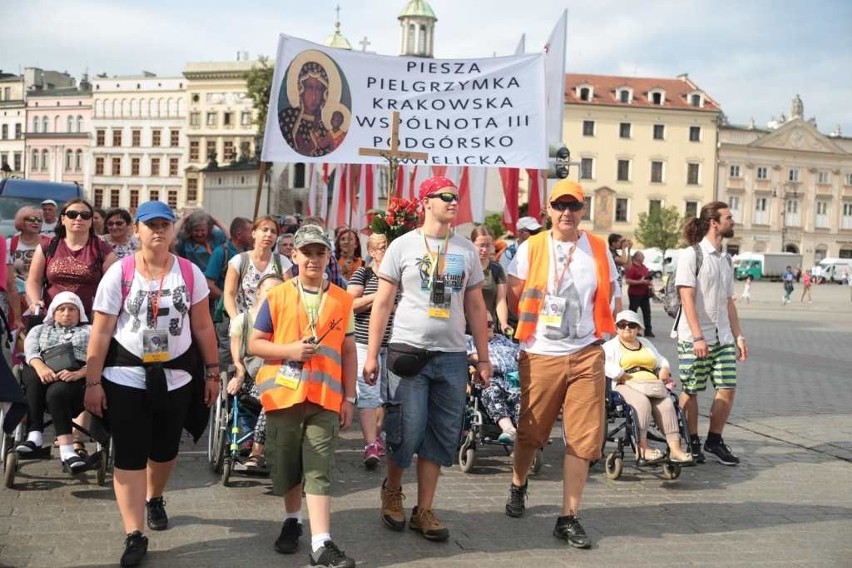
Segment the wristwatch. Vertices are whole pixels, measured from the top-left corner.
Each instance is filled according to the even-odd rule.
[[[345,400],[351,404],[355,406],[357,398],[353,396],[354,397],[346,397]]]

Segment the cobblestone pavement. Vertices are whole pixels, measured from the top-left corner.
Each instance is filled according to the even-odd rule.
[[[744,462],[736,469],[712,463],[685,469],[677,481],[665,481],[652,471],[639,471],[628,464],[620,481],[607,480],[598,465],[591,472],[582,510],[583,524],[595,539],[592,551],[571,550],[550,535],[561,500],[560,436],[546,449],[543,470],[531,480],[527,516],[511,520],[502,513],[510,476],[510,461],[497,447],[478,450],[475,471],[466,475],[456,467],[444,471],[435,508],[452,532],[448,543],[429,543],[411,531],[396,534],[383,528],[378,515],[378,492],[383,472],[363,470],[357,430],[346,432],[337,457],[333,526],[334,540],[364,566],[736,566],[849,566],[852,553],[852,389],[850,385],[852,330],[848,287],[822,286],[814,290],[814,304],[780,306],[780,286],[757,283],[751,304],[739,307],[753,357],[741,367],[739,396],[724,437]],[[282,499],[271,496],[269,480],[236,477],[233,487],[224,488],[207,465],[204,445],[186,442],[166,498],[172,529],[151,534],[146,567],[308,566],[306,539],[297,555],[285,558],[272,549],[283,515]],[[14,489],[0,489],[0,565],[20,567],[115,566],[123,548],[121,522],[110,487],[97,487],[92,473],[80,481],[67,478],[56,460],[24,463]],[[663,336],[671,320],[655,308],[656,344],[673,359],[673,343]],[[412,476],[405,488],[408,508],[417,500]],[[700,398],[701,411],[706,415],[710,394]]]

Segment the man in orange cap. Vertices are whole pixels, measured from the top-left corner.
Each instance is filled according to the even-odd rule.
[[[553,535],[578,548],[588,548],[592,543],[577,518],[590,460],[600,459],[604,432],[605,410],[604,403],[605,387],[603,335],[616,331],[610,302],[618,273],[605,241],[581,230],[579,226],[584,210],[584,194],[581,185],[569,180],[561,180],[551,190],[547,208],[553,228],[531,237],[521,245],[508,269],[510,302],[518,306],[519,319],[515,334],[521,345],[519,368],[521,384],[521,409],[514,455],[513,478],[506,507],[507,516],[518,517],[524,514],[528,472],[538,448],[546,444],[561,408],[565,442],[562,514],[557,520]]]

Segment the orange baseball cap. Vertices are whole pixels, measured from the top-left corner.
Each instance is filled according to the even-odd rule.
[[[551,202],[555,201],[562,197],[568,196],[573,197],[578,201],[584,201],[584,192],[582,187],[577,183],[567,179],[563,179],[556,183],[553,187],[549,196],[548,201]]]

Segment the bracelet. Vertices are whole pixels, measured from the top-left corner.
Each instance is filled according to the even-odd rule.
[[[208,374],[204,377],[206,382],[211,382],[218,381],[219,379],[218,375],[214,375]]]
[[[746,338],[742,335],[740,335],[736,337],[736,339],[737,341],[742,340],[744,341]]]
[[[206,364],[205,367],[207,370],[212,369],[218,369],[219,367],[218,361],[217,363],[214,363]]]
[[[694,338],[693,342],[704,341],[706,341],[704,337],[703,336],[699,336]]]
[[[102,381],[100,380],[93,382],[86,382],[85,385],[87,388],[92,387],[98,386],[102,385]]]

